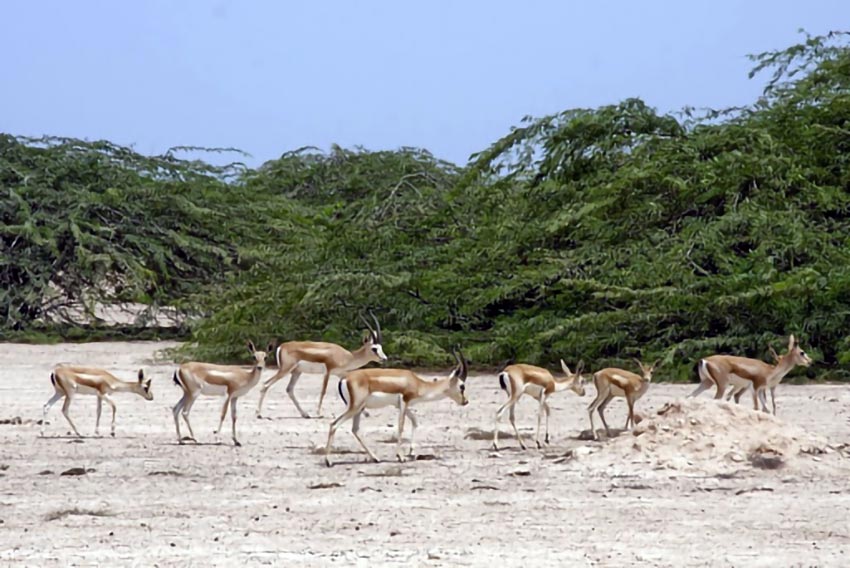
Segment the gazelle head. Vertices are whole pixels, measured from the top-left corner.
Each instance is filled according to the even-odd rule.
[[[247,348],[254,358],[255,362],[255,366],[261,369],[265,367],[266,358],[270,352],[274,352],[274,347],[275,347],[273,343],[269,343],[266,351],[261,351],[256,348],[252,341],[247,341]]]
[[[468,362],[458,347],[457,351],[452,349],[452,353],[456,360],[457,364],[449,376],[449,385],[448,396],[457,403],[464,406],[470,403],[466,393],[466,381],[468,373]]]
[[[568,379],[572,381],[569,388],[579,396],[585,396],[585,380],[582,374],[584,362],[580,361],[577,366],[575,374],[572,372],[562,358],[560,362],[562,369]]]
[[[138,374],[138,379],[139,393],[147,400],[153,400],[153,394],[151,390],[151,379],[146,379],[145,376],[144,369],[139,369]]]
[[[655,369],[659,365],[660,360],[656,360],[651,365],[645,366],[639,359],[634,359],[634,360],[641,370],[643,379],[643,381],[647,383],[651,382],[652,376]]]
[[[361,319],[368,329],[368,333],[364,336],[363,345],[367,346],[372,360],[377,362],[386,361],[387,357],[384,352],[382,346],[383,339],[380,324],[371,309],[369,313],[375,325],[374,329],[361,313]]]
[[[799,345],[798,341],[792,333],[789,338],[787,353],[780,357],[780,360],[790,359],[794,365],[797,365],[807,367],[812,364],[812,360]]]

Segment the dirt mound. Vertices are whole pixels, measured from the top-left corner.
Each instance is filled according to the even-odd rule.
[[[655,469],[694,470],[719,472],[751,467],[763,469],[778,469],[794,465],[803,457],[832,452],[824,438],[809,433],[794,424],[788,424],[767,413],[754,411],[742,405],[711,401],[686,399],[667,403],[655,413],[649,415],[630,433],[626,433],[594,452],[591,458],[616,458],[633,463],[647,463]]]

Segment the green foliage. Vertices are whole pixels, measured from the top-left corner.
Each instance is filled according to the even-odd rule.
[[[194,340],[187,353],[206,359],[240,359],[243,340],[324,339],[353,347],[360,341],[358,314],[374,308],[385,329],[385,351],[400,364],[448,365],[447,349],[458,342],[477,365],[495,365],[508,358],[549,365],[583,358],[594,368],[638,357],[663,360],[662,379],[692,379],[695,360],[711,352],[733,352],[762,357],[791,331],[798,334],[817,361],[820,375],[844,379],[850,360],[850,53],[845,33],[832,33],[786,49],[754,56],[755,73],[772,73],[763,96],[746,108],[661,115],[638,98],[595,109],[575,109],[540,118],[529,118],[459,169],[415,148],[383,153],[333,148],[328,154],[306,147],[229,179],[199,163],[179,163],[194,173],[166,176],[153,167],[134,165],[121,181],[103,182],[97,173],[78,185],[85,187],[171,188],[158,198],[185,198],[180,216],[137,197],[153,221],[169,228],[157,234],[164,254],[196,244],[200,252],[183,258],[189,277],[138,276],[131,293],[103,294],[97,300],[155,299],[152,304],[196,305],[200,318],[189,320]],[[106,267],[149,263],[149,245]],[[203,239],[186,242],[180,223],[187,213]],[[93,278],[72,290],[89,291]],[[56,157],[68,160],[83,167],[77,156]],[[112,228],[115,219],[94,225]],[[41,198],[58,201],[48,190]],[[29,241],[44,240],[37,230]],[[26,152],[45,151],[25,144]]]
[[[136,324],[148,325],[161,306],[168,305],[183,312],[190,311],[182,299],[219,280],[240,260],[239,245],[269,237],[272,233],[260,234],[254,222],[267,218],[267,204],[255,201],[243,186],[226,182],[242,171],[237,165],[214,167],[199,161],[180,160],[171,153],[153,159],[109,143],[55,138],[31,139],[2,135],[0,143],[0,328],[19,330],[36,325],[96,320],[95,307],[104,304],[136,302],[148,307],[139,313]]]

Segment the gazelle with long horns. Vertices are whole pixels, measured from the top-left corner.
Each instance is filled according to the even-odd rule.
[[[348,393],[348,409],[331,423],[325,453],[326,465],[331,466],[330,456],[335,432],[341,424],[350,419],[355,419],[352,430],[353,435],[366,452],[372,461],[380,461],[366,445],[358,432],[360,414],[369,406],[398,404],[399,410],[398,435],[396,453],[398,460],[405,461],[402,446],[405,421],[410,406],[441,399],[447,397],[464,406],[469,403],[466,393],[466,382],[468,371],[468,363],[460,352],[453,352],[457,365],[448,377],[441,379],[425,380],[409,370],[380,368],[362,369],[349,372],[343,379],[340,388]],[[413,451],[413,441],[411,437],[411,455]]]
[[[698,372],[701,382],[688,397],[694,397],[709,389],[712,385],[716,386],[715,399],[721,399],[725,393],[728,385],[733,384],[732,394],[740,397],[740,392],[752,385],[753,390],[753,401],[755,410],[759,410],[759,401],[763,411],[768,412],[765,390],[770,389],[772,393],[781,380],[796,366],[808,367],[813,362],[800,346],[793,333],[789,338],[786,354],[778,357],[776,365],[771,365],[761,360],[728,355],[715,355],[701,359],[698,365]],[[743,389],[738,389],[743,383]]]
[[[97,396],[97,416],[95,430],[95,435],[99,435],[99,426],[102,408],[102,402],[106,401],[112,408],[112,417],[110,435],[115,436],[116,405],[111,398],[112,393],[125,392],[136,394],[147,400],[153,400],[153,395],[151,389],[151,379],[146,379],[143,368],[138,370],[138,381],[123,381],[105,370],[98,368],[58,365],[49,376],[54,389],[54,394],[43,407],[43,417],[41,427],[41,436],[44,436],[44,428],[48,411],[58,400],[64,398],[62,412],[75,434],[81,436],[68,413],[73,398],[76,394]]]
[[[218,434],[221,430],[229,404],[232,418],[232,439],[235,446],[240,446],[236,433],[236,422],[237,418],[236,407],[237,400],[252,389],[260,380],[268,353],[274,346],[269,344],[267,351],[259,351],[252,342],[248,342],[247,347],[254,359],[254,364],[250,369],[232,365],[221,365],[197,362],[189,362],[180,365],[173,375],[173,382],[183,390],[183,396],[173,408],[173,413],[178,441],[181,445],[183,441],[180,430],[179,415],[182,415],[189,431],[191,441],[196,441],[188,416],[198,396],[227,396],[222,408],[219,426],[214,432]]]
[[[597,392],[596,398],[588,407],[591,434],[594,440],[598,440],[598,435],[595,429],[593,416],[594,410],[598,412],[606,431],[606,435],[610,437],[610,431],[604,416],[604,410],[613,398],[622,397],[626,399],[628,410],[628,416],[623,429],[628,430],[630,423],[633,428],[635,423],[634,405],[648,390],[654,371],[658,364],[658,359],[651,366],[645,366],[641,361],[634,359],[641,370],[642,375],[618,368],[606,368],[594,373],[594,382]]]
[[[361,314],[361,319],[368,329],[368,334],[364,337],[361,347],[352,352],[337,344],[325,342],[303,341],[293,341],[280,344],[275,353],[278,369],[276,373],[262,384],[257,410],[257,418],[262,417],[262,406],[269,388],[285,376],[292,373],[286,389],[288,395],[303,418],[310,418],[309,414],[303,410],[294,393],[295,387],[303,371],[302,367],[308,367],[312,365],[323,366],[324,372],[322,387],[316,414],[320,415],[329,380],[331,375],[339,375],[364,366],[371,362],[381,362],[387,359],[382,347],[383,338],[380,323],[370,310],[370,315],[375,323],[374,329]]]
[[[522,449],[528,449],[519,433],[515,423],[515,407],[522,395],[526,394],[536,399],[539,404],[537,426],[535,441],[538,448],[543,447],[540,441],[540,433],[542,418],[544,414],[546,418],[545,443],[549,444],[549,421],[551,410],[547,401],[551,394],[568,389],[580,396],[585,395],[584,379],[581,374],[583,367],[583,362],[579,363],[575,373],[571,371],[564,361],[560,360],[561,367],[565,375],[563,379],[557,379],[546,369],[536,366],[525,364],[515,364],[506,366],[499,375],[500,387],[507,392],[509,398],[507,402],[500,407],[496,413],[493,434],[493,449],[498,450],[499,420],[506,410],[509,410],[509,418],[517,440]]]

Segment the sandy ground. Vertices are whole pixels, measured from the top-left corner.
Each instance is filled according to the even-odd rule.
[[[713,408],[685,407],[685,416],[670,414],[638,438],[629,433],[610,441],[590,442],[578,439],[594,389],[582,400],[569,391],[552,396],[552,445],[544,450],[518,451],[507,422],[501,425],[503,450],[497,454],[488,450],[494,411],[504,398],[493,375],[469,377],[470,406],[462,408],[445,399],[419,408],[418,450],[426,459],[400,464],[393,460],[394,409],[381,409],[363,420],[362,434],[383,463],[369,464],[345,425],[336,436],[336,466],[326,469],[316,449],[325,443],[330,416],[344,409],[334,389],[326,404],[326,419],[298,419],[281,382],[268,393],[265,421],[255,418],[256,389],[241,400],[239,410],[240,449],[213,436],[222,399],[206,398],[196,404],[191,417],[201,444],[177,445],[170,409],[180,396],[170,379],[172,364],[154,362],[154,353],[169,344],[141,342],[43,346],[0,344],[0,565],[250,565],[296,562],[300,565],[485,565],[495,561],[502,565],[649,565],[846,566],[850,561],[850,464],[844,445],[850,441],[850,390],[844,386],[780,386],[778,404],[783,423],[754,420],[747,410],[723,411],[728,421],[715,444],[706,438],[719,414]],[[38,437],[42,405],[53,393],[47,375],[56,362],[77,362],[107,367],[128,380],[142,364],[154,377],[154,401],[118,394],[117,437],[73,439],[57,405],[52,409],[45,438]],[[790,430],[820,441],[814,453],[788,455],[788,466],[775,470],[755,469],[747,459],[751,437],[735,452],[736,420],[747,420],[780,436]],[[688,393],[693,386],[656,384],[638,404],[645,416]],[[80,396],[70,410],[84,436],[93,435],[95,399]],[[315,412],[320,377],[305,375],[297,387],[305,408]],[[527,398],[517,408],[522,434],[533,435],[537,403]],[[609,409],[609,424],[621,425],[625,418],[624,403],[616,400]],[[85,475],[59,475],[70,468],[83,468]],[[109,410],[105,408],[101,432],[108,432]],[[684,424],[684,439],[677,438],[676,426]],[[706,394],[702,406],[716,404]]]

